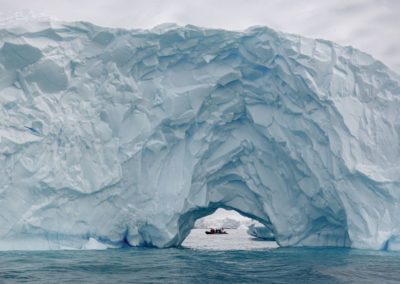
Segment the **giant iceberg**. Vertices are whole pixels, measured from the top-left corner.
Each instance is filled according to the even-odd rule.
[[[270,241],[275,241],[275,238],[272,230],[265,226],[256,226],[256,224],[251,224],[248,226],[247,233],[251,236],[260,239],[262,239]]]
[[[97,247],[145,246],[168,247],[181,245],[197,219],[210,214],[218,208],[234,209],[243,215],[257,220],[271,230],[280,246],[330,246],[393,250],[400,249],[400,77],[369,55],[350,47],[343,47],[329,41],[281,33],[265,27],[256,27],[240,32],[167,24],[148,30],[111,29],[82,22],[68,23],[38,19],[9,19],[0,23],[0,249],[51,249]]]

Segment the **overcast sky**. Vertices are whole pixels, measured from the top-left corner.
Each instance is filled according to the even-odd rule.
[[[105,26],[132,28],[150,28],[156,25],[167,22],[175,22],[181,25],[192,24],[199,26],[241,30],[253,25],[266,25],[274,29],[315,38],[322,38],[332,40],[341,44],[354,46],[373,55],[400,73],[400,0],[277,0],[107,0],[0,0],[0,11],[4,13],[10,13],[24,9],[33,10],[61,20],[82,20]]]

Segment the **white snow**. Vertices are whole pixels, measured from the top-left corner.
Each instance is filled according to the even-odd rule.
[[[235,32],[169,25],[149,30],[127,30],[98,27],[87,23],[64,23],[32,18],[28,21],[8,18],[0,23],[0,249],[22,246],[44,249],[73,248],[128,245],[175,246],[181,244],[198,219],[212,213],[218,208],[233,209],[245,216],[257,220],[270,229],[281,246],[330,246],[378,249],[399,249],[400,229],[400,167],[400,77],[368,55],[350,47],[342,47],[331,42],[284,34],[262,27],[252,28],[244,32]]]
[[[250,225],[255,224],[253,225],[263,226],[259,222],[243,216],[236,212],[232,210],[225,210],[220,208],[211,215],[204,217],[200,219],[196,220],[194,228],[201,229],[215,228],[236,229],[247,229]]]
[[[108,248],[109,247],[93,238],[90,238],[88,242],[82,247],[82,249],[89,250],[104,250]]]

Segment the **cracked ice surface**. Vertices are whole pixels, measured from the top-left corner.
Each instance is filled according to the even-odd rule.
[[[102,28],[86,23],[65,23],[35,19],[27,21],[6,20],[0,26],[0,249],[47,249],[137,245],[170,246],[179,245],[188,234],[196,219],[207,215],[219,208],[233,209],[260,222],[270,229],[280,246],[346,246],[376,249],[400,249],[399,191],[400,171],[400,127],[399,76],[368,55],[350,47],[342,47],[328,41],[308,39],[260,27],[238,32],[166,25],[149,30],[130,30]]]

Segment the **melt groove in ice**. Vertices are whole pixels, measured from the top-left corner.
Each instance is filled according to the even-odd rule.
[[[8,20],[0,25],[0,249],[48,249],[138,245],[164,247],[180,245],[197,219],[211,213],[219,207],[233,209],[264,224],[273,234],[280,246],[331,246],[395,250],[400,248],[400,168],[400,127],[399,76],[365,53],[324,40],[314,40],[277,32],[264,27],[256,27],[240,32],[165,25],[149,30],[130,30],[103,28],[87,23],[64,23],[37,19],[26,22]]]

